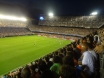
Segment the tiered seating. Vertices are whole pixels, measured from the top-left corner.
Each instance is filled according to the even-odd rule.
[[[4,20],[0,19],[0,27],[26,27],[27,26],[27,22],[16,21]]]
[[[104,20],[104,16],[66,16],[68,17],[62,16],[54,16],[53,18],[45,17],[44,16],[44,20],[40,20],[39,23],[39,25],[50,26],[62,26],[75,27],[79,27],[92,28],[100,28],[103,24]]]
[[[97,30],[98,29],[93,29],[79,28],[75,28],[65,27],[51,26],[29,26],[29,28],[31,31],[38,32],[43,32],[50,33],[63,34],[69,35],[80,36],[84,36],[93,32]]]
[[[27,22],[17,21],[6,20],[0,19],[0,37],[12,36],[23,35],[27,35],[32,34],[30,30],[27,28],[27,24],[29,24]]]
[[[26,28],[22,27],[24,28],[20,27],[0,27],[0,37],[13,36],[26,35],[32,34],[29,30],[29,29],[25,27]]]

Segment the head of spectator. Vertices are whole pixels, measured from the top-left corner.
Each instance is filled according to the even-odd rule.
[[[82,43],[81,44],[77,43],[76,44],[77,48],[80,50],[81,50],[81,46],[80,46]]]
[[[71,50],[69,51],[73,51],[71,44],[70,43],[67,47],[68,51]]]
[[[55,51],[54,54],[56,57],[58,55],[58,51]]]
[[[73,56],[69,55],[67,56],[66,56],[62,59],[63,65],[69,65],[73,67],[74,67],[74,63]]]
[[[86,38],[87,43],[91,43],[90,37],[88,35]]]
[[[62,60],[64,56],[62,53],[57,55],[60,57],[60,62],[62,65]]]
[[[49,61],[51,61],[52,63],[53,59],[53,55],[51,54],[49,54]]]
[[[66,56],[68,56],[72,55],[73,58],[73,52],[72,51],[68,51],[67,53],[66,51]]]
[[[80,51],[81,50],[81,46],[80,45],[76,45],[76,43],[73,43],[72,46],[73,50],[78,49]]]
[[[74,43],[71,44],[71,45],[73,49],[76,48],[76,44]]]
[[[41,71],[41,73],[46,70],[46,63],[43,61],[41,61],[38,66],[40,71]]]
[[[82,53],[88,50],[88,45],[85,43],[84,42],[81,46],[81,51]]]
[[[61,53],[57,55],[62,59],[64,56],[64,55],[65,54]]]
[[[72,44],[74,56],[74,57],[77,61],[81,56],[81,50],[77,48],[75,44]]]
[[[47,64],[46,66],[45,62],[41,62],[39,66],[39,69],[41,73],[39,78],[53,78],[53,76],[52,72],[48,69],[47,68]]]
[[[58,55],[59,54],[63,53],[63,49],[61,47],[58,51]]]
[[[5,76],[8,78],[11,78],[10,74],[9,73]]]
[[[71,51],[73,51],[73,49],[68,47],[64,48],[66,49],[66,52]]]
[[[43,59],[41,57],[38,61],[38,66],[42,61],[43,63]]]
[[[47,69],[51,69],[49,68],[53,65],[52,61],[49,61],[49,56],[45,56],[47,57],[44,57],[44,60],[47,66]]]
[[[21,78],[21,74],[22,68],[20,68],[18,69],[17,78]]]
[[[60,69],[60,78],[75,78],[75,69],[69,65],[62,65]]]
[[[53,59],[53,63],[60,63],[60,59],[61,60],[59,56],[54,56]]]
[[[46,63],[46,65],[48,61],[49,63],[49,58],[50,57],[46,56],[45,55],[44,60]]]
[[[21,73],[21,77],[24,78],[30,78],[31,76],[31,72],[29,68],[27,67],[26,67],[22,69]]]
[[[38,65],[39,61],[40,60],[36,60],[35,63],[35,65]]]
[[[85,37],[83,38],[82,39],[82,43],[83,43],[87,42],[87,38]]]
[[[91,43],[87,43],[88,47],[88,50],[93,50],[94,48],[93,44]]]
[[[51,72],[52,71],[54,78],[58,78],[59,76],[59,70],[61,65],[60,62],[60,57],[58,56],[54,56],[53,59],[53,64],[50,68]]]

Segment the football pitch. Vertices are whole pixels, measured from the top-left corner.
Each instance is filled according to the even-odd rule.
[[[49,38],[41,36],[37,36],[33,35],[34,36],[22,36],[12,37],[0,38],[0,75],[2,75],[8,73],[8,72],[17,68],[25,65],[43,56],[45,56],[45,55],[50,53],[62,47],[63,47],[68,44],[71,43],[71,40],[65,40],[54,38]]]

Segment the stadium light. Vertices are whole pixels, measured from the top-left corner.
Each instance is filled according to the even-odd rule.
[[[53,17],[53,13],[49,13],[49,17]]]
[[[25,22],[26,21],[28,20],[25,18],[20,18],[20,20]]]
[[[24,21],[24,22],[28,20],[27,19],[23,17],[19,17],[21,18],[14,16],[9,16],[0,14],[0,19],[2,19],[13,20]]]
[[[93,12],[89,15],[97,15],[99,13],[95,12]]]
[[[44,20],[44,16],[43,18],[41,15],[40,20]]]

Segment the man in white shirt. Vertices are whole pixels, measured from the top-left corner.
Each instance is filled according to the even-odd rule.
[[[82,63],[82,68],[86,75],[87,76],[89,77],[87,78],[93,78],[94,77],[95,65],[95,57],[88,51],[88,47],[87,43],[83,43],[81,46],[81,51],[83,56]]]

